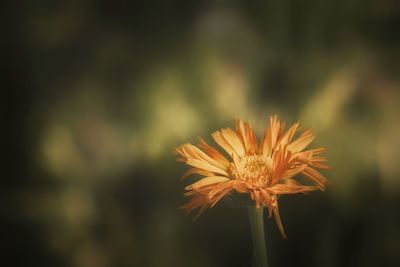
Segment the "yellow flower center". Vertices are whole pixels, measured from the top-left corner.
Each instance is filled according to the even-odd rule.
[[[249,156],[245,156],[234,163],[232,163],[229,169],[231,174],[235,179],[242,180],[249,182],[252,186],[256,187],[269,185],[271,179],[272,169],[272,159],[269,157],[257,155],[253,155]]]

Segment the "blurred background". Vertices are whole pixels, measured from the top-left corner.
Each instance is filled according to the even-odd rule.
[[[3,142],[5,149],[2,174],[1,209],[3,255],[2,266],[69,266],[73,267],[140,266],[251,266],[252,246],[246,210],[230,208],[222,203],[207,211],[195,223],[178,208],[187,201],[181,196],[188,181],[180,182],[179,178],[187,168],[174,160],[173,148],[185,142],[197,143],[199,135],[211,142],[210,133],[222,127],[233,126],[237,116],[251,122],[260,137],[270,115],[276,114],[291,123],[299,120],[304,128],[313,127],[317,135],[314,146],[327,146],[327,156],[334,170],[324,173],[334,185],[328,191],[280,198],[280,209],[288,240],[282,240],[274,220],[266,219],[265,225],[270,266],[400,266],[400,96],[400,5],[394,0],[289,1],[285,0],[253,1],[139,1],[94,1],[90,0],[16,1],[2,8],[3,34],[1,40],[3,56],[2,72],[6,79],[3,85]]]

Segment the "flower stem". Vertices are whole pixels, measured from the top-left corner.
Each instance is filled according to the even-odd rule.
[[[256,208],[255,206],[248,206],[247,208],[249,216],[251,232],[252,236],[254,252],[254,267],[268,267],[266,247],[264,229],[263,211],[263,207]]]

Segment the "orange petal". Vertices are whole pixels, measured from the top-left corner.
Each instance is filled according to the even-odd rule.
[[[219,162],[225,166],[228,167],[230,163],[229,162],[220,152],[211,146],[207,144],[204,140],[200,138],[200,143],[197,145],[201,148],[212,158]]]
[[[315,136],[314,135],[312,129],[309,129],[302,133],[302,135],[290,144],[288,145],[288,149],[290,149],[292,151],[297,152],[301,151],[309,145],[313,140]]]
[[[274,153],[273,158],[273,167],[274,169],[272,177],[271,184],[274,184],[279,180],[283,178],[286,172],[290,167],[290,162],[292,154],[289,150],[286,149],[286,147],[282,147]]]
[[[233,189],[233,186],[235,182],[234,180],[231,180],[224,182],[214,186],[214,187],[209,193],[207,196],[211,199],[215,197],[214,196],[219,194],[223,191],[229,190],[227,191],[229,191]]]
[[[240,157],[246,156],[245,155],[245,149],[240,139],[236,133],[235,131],[234,131],[230,128],[224,128],[226,129],[222,129],[221,132],[224,138],[236,152]]]
[[[190,190],[196,188],[198,188],[206,186],[213,184],[225,182],[230,180],[229,178],[220,176],[211,176],[202,179],[190,185],[185,188],[186,190]]]
[[[271,200],[271,196],[269,192],[265,190],[262,189],[261,191],[261,195],[263,199],[263,205],[266,206],[270,205]]]
[[[250,125],[248,123],[244,123],[241,119],[237,119],[236,124],[236,131],[244,146],[247,154],[253,154],[256,152],[257,148],[257,140],[254,132]]]
[[[183,180],[189,176],[193,174],[199,174],[205,176],[213,176],[214,174],[214,173],[197,168],[192,168],[190,169],[186,172],[184,173],[180,179]]]
[[[211,157],[195,146],[190,144],[186,144],[180,147],[182,148],[182,149],[185,154],[187,159],[197,159],[202,160],[225,171],[226,171],[229,165],[222,161],[215,160],[215,159]]]
[[[210,207],[212,207],[217,203],[232,190],[232,186],[226,183],[224,183],[224,184],[216,194],[210,199],[211,205]],[[210,193],[211,195],[211,192]]]
[[[318,187],[314,186],[297,185],[291,184],[277,184],[273,186],[269,188],[268,187],[268,191],[278,195],[279,194],[293,194],[307,192],[314,191],[318,189]]]
[[[234,180],[235,182],[233,186],[233,187],[236,191],[240,193],[244,193],[249,192],[249,188],[247,186],[245,181],[238,180]]]
[[[277,115],[276,115],[270,118],[271,141],[271,145],[272,149],[275,149],[278,144],[278,140],[281,138],[283,133],[286,126],[287,125],[283,122],[282,122],[279,120]]]
[[[217,131],[213,133],[212,132],[212,137],[216,143],[220,146],[232,157],[232,155],[237,154],[235,150],[231,145],[224,137],[224,136],[221,131]]]
[[[318,163],[310,163],[310,166],[314,168],[327,170],[331,170],[334,169],[330,166],[326,164],[320,163],[316,162]]]
[[[299,123],[296,123],[292,125],[286,133],[281,139],[279,142],[279,144],[286,145],[290,143],[293,137],[299,128]]]
[[[288,179],[295,176],[296,175],[302,172],[308,166],[305,164],[300,164],[302,165],[289,169],[287,169],[284,173],[281,179],[284,180],[284,179]]]
[[[284,230],[280,216],[279,211],[279,209],[277,203],[276,203],[274,208],[272,209],[274,214],[277,225],[281,234],[284,239],[287,239],[287,237]]]
[[[177,153],[181,156],[180,160],[183,160],[187,164],[193,167],[206,171],[221,174],[227,176],[227,167],[222,164],[222,163],[215,160],[210,157],[196,147],[190,144],[185,144],[175,149]]]
[[[283,185],[284,184],[293,185],[302,185],[301,183],[294,179],[289,178],[287,179],[282,180]]]
[[[310,180],[316,184],[319,188],[319,189],[324,190],[326,189],[326,185],[328,182],[326,178],[320,173],[314,169],[310,167],[308,167],[301,173],[305,176]]]
[[[193,159],[188,159],[186,163],[191,166],[207,171],[216,173],[228,176],[227,172],[203,160]]]

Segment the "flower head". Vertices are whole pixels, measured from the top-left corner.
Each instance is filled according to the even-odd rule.
[[[184,205],[183,209],[188,212],[198,208],[197,217],[207,208],[212,207],[228,194],[235,193],[249,194],[257,207],[267,207],[270,216],[274,215],[281,234],[285,236],[278,209],[278,195],[288,194],[305,193],[316,190],[325,190],[328,183],[327,179],[316,169],[327,169],[331,168],[326,164],[326,158],[320,155],[325,148],[305,149],[314,139],[314,135],[311,129],[305,130],[299,137],[293,138],[299,129],[299,123],[295,123],[285,132],[286,123],[280,121],[277,116],[272,116],[259,145],[254,132],[249,124],[238,119],[236,123],[236,131],[230,128],[222,129],[213,133],[211,138],[230,156],[227,157],[201,139],[198,145],[185,144],[175,149],[179,156],[178,160],[183,162],[192,167],[181,177],[183,179],[193,174],[198,174],[204,177],[187,187],[185,195],[191,198],[189,203]],[[304,185],[294,178],[300,174],[310,181],[312,185]]]

